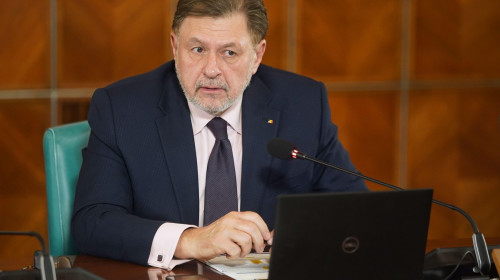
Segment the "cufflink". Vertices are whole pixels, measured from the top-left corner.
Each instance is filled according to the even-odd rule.
[[[162,255],[158,255],[157,257],[157,261],[160,262],[162,262],[163,258],[163,256]]]

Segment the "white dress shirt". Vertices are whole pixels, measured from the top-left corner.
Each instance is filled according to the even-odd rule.
[[[198,226],[203,226],[205,187],[207,166],[210,154],[215,143],[215,137],[206,125],[214,116],[209,114],[188,102],[191,115],[191,120],[196,151],[199,189],[199,217]],[[185,262],[189,260],[180,260],[172,259],[180,236],[184,230],[195,225],[168,223],[164,223],[157,231],[154,237],[148,261],[149,265],[170,270],[177,265]],[[241,201],[241,177],[242,155],[242,139],[241,110],[242,96],[237,101],[220,116],[228,123],[228,137],[231,144],[233,153],[237,185],[238,209],[240,209]]]

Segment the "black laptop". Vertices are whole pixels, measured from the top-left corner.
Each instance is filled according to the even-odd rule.
[[[409,280],[421,278],[426,245],[432,196],[432,189],[420,189],[416,190],[372,192],[307,194],[282,195],[278,197],[274,237],[270,262],[269,280],[289,279],[334,279],[338,280],[351,279],[399,279]]]

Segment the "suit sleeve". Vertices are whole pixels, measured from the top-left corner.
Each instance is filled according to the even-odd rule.
[[[338,128],[331,120],[331,111],[325,86],[321,82],[320,87],[320,99],[321,106],[320,123],[321,123],[318,147],[316,151],[315,157],[321,160],[325,161],[352,171],[357,171],[350,158],[348,153],[338,138]],[[314,168],[315,191],[366,191],[367,189],[363,179],[317,164]]]
[[[147,264],[153,238],[157,230],[163,222],[139,217],[131,214],[133,210],[133,195],[127,167],[121,155],[117,142],[111,102],[107,92],[103,89],[98,89],[94,95],[91,102],[88,118],[91,130],[88,146],[82,151],[83,161],[77,186],[72,219],[72,233],[77,247],[81,253],[89,254],[143,264]]]

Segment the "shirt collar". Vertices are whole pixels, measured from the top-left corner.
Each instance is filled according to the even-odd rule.
[[[243,133],[242,132],[241,125],[241,114],[242,94],[234,104],[230,107],[221,115],[219,117],[223,118],[230,126],[234,130],[239,134]],[[202,129],[206,126],[208,122],[214,118],[214,116],[204,111],[188,101],[188,105],[190,110],[192,123],[193,127],[193,131],[194,135],[200,133]]]

